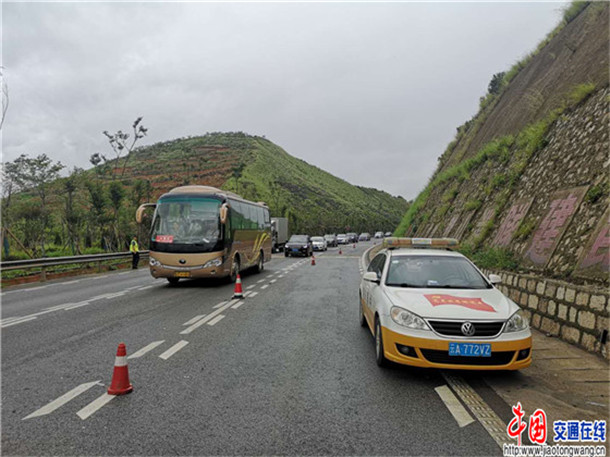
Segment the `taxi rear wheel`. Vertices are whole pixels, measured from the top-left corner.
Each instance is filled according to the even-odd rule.
[[[375,327],[375,340],[376,360],[377,366],[384,367],[388,366],[388,361],[384,355],[384,347],[383,340],[380,323],[378,318],[376,318]]]

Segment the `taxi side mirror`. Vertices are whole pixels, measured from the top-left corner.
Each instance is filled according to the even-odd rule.
[[[363,277],[364,280],[378,284],[380,283],[380,279],[378,277],[376,272],[366,272]]]
[[[499,275],[491,274],[489,276],[489,281],[494,285],[500,284],[502,281],[501,277]]]

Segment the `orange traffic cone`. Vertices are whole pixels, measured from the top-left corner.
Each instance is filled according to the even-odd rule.
[[[316,265],[315,256],[312,255],[311,261],[311,265],[314,266]]]
[[[234,294],[232,298],[235,299],[242,299],[243,297],[242,284],[241,278],[239,274],[237,274],[237,278],[236,280]]]
[[[132,392],[133,388],[129,380],[128,368],[126,358],[126,347],[124,343],[120,343],[118,347],[115,362],[111,385],[108,390],[108,394],[113,395],[123,395]]]
[[[353,246],[354,250],[356,247],[356,243],[354,243]]]

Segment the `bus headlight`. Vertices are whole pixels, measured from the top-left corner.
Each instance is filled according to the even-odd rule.
[[[161,266],[161,263],[154,258],[150,256],[149,261],[150,266],[155,267]]]
[[[206,263],[203,268],[217,267],[221,265],[222,263],[222,258],[218,258],[211,260]]]

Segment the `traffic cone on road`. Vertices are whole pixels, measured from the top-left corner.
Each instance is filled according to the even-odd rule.
[[[353,246],[354,250],[356,247],[356,243],[354,243]]]
[[[129,380],[128,367],[126,357],[126,347],[124,343],[120,343],[118,347],[115,362],[111,385],[108,390],[108,394],[113,395],[123,395],[129,393],[134,389]]]
[[[312,255],[311,261],[311,265],[314,266],[316,265],[315,256]]]
[[[234,294],[232,298],[235,299],[242,299],[243,297],[242,283],[241,278],[239,274],[237,274],[237,278],[236,280]]]
[[[339,250],[338,254],[341,255],[342,255],[342,250],[340,247]]]

